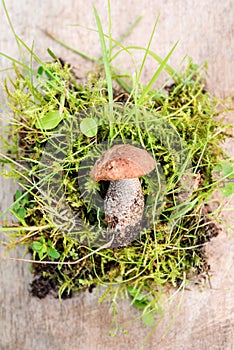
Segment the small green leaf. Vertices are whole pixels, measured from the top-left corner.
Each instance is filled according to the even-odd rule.
[[[55,128],[61,121],[64,117],[64,115],[59,113],[59,111],[57,110],[55,111],[51,111],[45,114],[42,118],[38,119],[35,125],[37,129],[46,130],[51,130]]]
[[[133,305],[137,308],[141,310],[146,309],[144,308],[148,305],[148,301],[146,300],[135,300],[133,303]]]
[[[86,118],[82,120],[80,124],[80,129],[83,134],[88,137],[93,137],[97,134],[98,128],[96,120],[92,118]]]
[[[24,219],[26,215],[26,210],[25,209],[21,207],[21,209],[20,207],[17,211],[17,215],[18,213],[19,218]]]
[[[48,249],[48,248],[46,244],[47,243],[43,243],[41,250],[42,253],[47,253]]]
[[[60,254],[55,248],[51,247],[50,249],[49,247],[48,254],[52,259],[56,259],[60,257]]]
[[[13,207],[13,211],[15,212],[19,212],[18,211],[20,208],[20,204],[21,203],[18,202],[14,203]]]
[[[44,71],[43,67],[41,66],[40,65],[37,71],[37,74],[42,76],[42,75]]]
[[[231,164],[229,163],[222,163],[224,164],[219,164],[215,166],[213,170],[216,171],[221,171],[223,177],[226,177],[231,179],[234,178],[234,170]]]
[[[50,56],[55,60],[57,60],[57,59],[56,55],[52,52],[52,50],[48,48],[47,51]]]
[[[135,288],[129,285],[128,290],[129,293],[133,299],[132,304],[133,305],[137,308],[142,310],[143,309],[147,306],[149,302],[145,297],[141,290]]]
[[[15,193],[15,198],[16,200],[20,198],[22,195],[22,193],[18,188]]]
[[[226,184],[225,182],[225,187],[221,188],[221,191],[223,195],[225,198],[232,195],[234,192],[234,182],[227,182]]]
[[[51,240],[52,239],[48,239],[47,243],[48,247],[52,247],[53,243]]]
[[[25,195],[21,202],[21,206],[24,207],[27,203],[28,205],[29,199],[28,201],[28,197],[29,196]]]
[[[137,296],[142,295],[140,290],[136,288],[132,287],[134,286],[129,286],[127,289],[130,295],[134,298],[139,297]]]
[[[41,261],[44,255],[44,252],[40,250],[40,251],[37,252],[40,259]]]
[[[148,312],[146,312],[142,314],[142,320],[144,324],[148,327],[152,326],[154,322],[154,315],[152,311]]]
[[[36,252],[38,252],[42,250],[43,245],[40,241],[36,241],[31,243],[31,248]]]
[[[232,166],[230,164],[226,163],[224,165],[223,163],[222,169],[222,173],[224,177],[227,177],[231,179],[234,178],[234,170]]]

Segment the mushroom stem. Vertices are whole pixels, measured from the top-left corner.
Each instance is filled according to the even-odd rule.
[[[105,220],[108,225],[108,229],[115,234],[115,245],[124,246],[128,244],[135,239],[139,231],[144,209],[144,198],[140,182],[138,178],[134,178],[130,179],[120,179],[122,180],[111,181],[104,201]]]

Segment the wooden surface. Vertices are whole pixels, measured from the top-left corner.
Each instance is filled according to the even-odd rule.
[[[97,295],[86,293],[61,303],[52,297],[41,300],[31,297],[28,291],[31,275],[27,264],[2,259],[5,251],[1,248],[0,281],[0,350],[77,350],[138,349],[142,341],[149,331],[138,321],[128,326],[129,335],[120,334],[113,338],[108,337],[109,327],[111,320],[110,303],[97,305]],[[151,0],[122,1],[113,1],[112,14],[113,36],[118,39],[139,15],[143,15],[142,21],[126,41],[128,44],[145,46],[159,10],[161,15],[152,48],[158,55],[165,56],[175,42],[179,39],[180,43],[169,63],[175,67],[179,67],[185,54],[193,57],[196,64],[207,60],[209,76],[208,83],[210,90],[220,96],[226,96],[233,93],[234,80],[233,13],[233,0],[228,0],[221,2],[217,0],[194,1],[174,0],[155,1]],[[207,285],[203,287],[188,286],[184,294],[178,293],[158,328],[143,349],[185,350],[229,350],[234,349],[234,246],[232,232],[223,232],[208,245],[209,262],[211,266],[211,288]],[[66,26],[70,24],[79,24],[89,27],[96,27],[92,7],[92,1],[52,0],[48,1],[34,0],[6,0],[6,4],[17,34],[30,45],[34,42],[35,49],[41,58],[48,58],[46,50],[49,46],[56,54],[76,65],[79,75],[84,76],[87,70],[91,68],[91,64],[62,48],[46,36],[43,31],[48,30],[72,46],[93,56],[100,56],[100,47],[96,33],[83,28]],[[0,50],[14,57],[19,57],[17,47],[4,15],[2,3],[0,9],[1,28]],[[11,203],[15,185],[1,178],[0,183],[0,212]],[[128,303],[120,303],[119,319],[123,322],[132,319],[137,313],[128,307]],[[107,3],[102,0],[95,0],[95,4],[103,21],[105,31],[107,27]],[[154,73],[155,64],[149,60],[144,75],[144,82]],[[234,213],[231,209],[222,213],[229,225],[233,225]],[[131,62],[123,56],[115,63],[132,70]],[[225,146],[229,153],[233,155],[233,142],[229,141]],[[6,59],[0,58],[0,67],[10,67]],[[12,251],[11,256],[21,255],[19,251]],[[136,52],[136,57],[140,61],[141,55]],[[172,323],[172,316],[178,313]],[[1,101],[5,100],[1,93]]]

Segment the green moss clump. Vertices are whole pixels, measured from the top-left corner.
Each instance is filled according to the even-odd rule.
[[[141,92],[134,99],[130,90],[115,76],[114,105],[110,105],[105,77],[101,69],[98,74],[89,73],[86,83],[81,84],[69,65],[58,59],[54,62],[43,63],[36,72],[30,70],[28,75],[23,74],[19,68],[15,66],[15,79],[5,84],[8,104],[13,116],[11,124],[11,134],[14,142],[8,145],[8,160],[13,165],[14,173],[23,189],[17,191],[14,204],[10,209],[19,221],[19,227],[13,227],[8,248],[22,244],[30,251],[35,262],[33,270],[37,277],[32,284],[32,292],[42,298],[51,290],[56,290],[61,298],[97,285],[104,285],[108,287],[102,299],[113,296],[117,289],[121,297],[125,292],[133,298],[133,304],[141,309],[157,310],[162,288],[172,285],[177,288],[190,277],[207,270],[207,263],[203,244],[218,233],[218,228],[210,221],[208,213],[209,195],[219,186],[212,176],[213,170],[224,156],[221,147],[225,134],[226,127],[217,117],[219,102],[206,91],[201,69],[190,61],[186,70],[174,76],[174,83],[165,90],[151,90],[140,104]],[[159,165],[154,176],[145,176],[141,180],[146,202],[146,223],[139,238],[126,248],[96,249],[106,242],[100,233],[105,231],[104,215],[98,206],[107,189],[107,183],[96,184],[88,176],[91,167],[104,149],[121,142],[139,145],[152,153]],[[93,127],[90,132],[88,124],[91,120]],[[189,187],[184,183],[189,180]],[[48,263],[36,264],[44,261]]]

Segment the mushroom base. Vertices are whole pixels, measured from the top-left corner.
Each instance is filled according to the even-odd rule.
[[[105,219],[108,226],[108,232],[114,236],[112,246],[126,246],[136,239],[139,235],[144,208],[144,197],[142,191],[140,182],[138,178],[126,179],[114,181],[111,181],[104,201]]]

